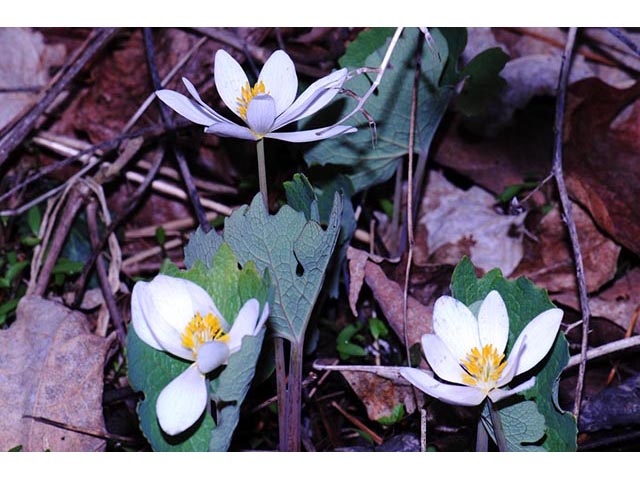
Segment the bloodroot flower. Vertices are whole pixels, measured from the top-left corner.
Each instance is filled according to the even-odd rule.
[[[245,335],[256,336],[264,326],[269,313],[268,304],[260,317],[260,303],[255,299],[250,299],[242,306],[231,328],[220,313],[209,295],[203,288],[187,280],[158,274],[151,282],[139,282],[135,284],[132,295],[132,322],[134,330],[140,339],[152,348],[169,353],[193,363],[161,391],[156,404],[157,417],[162,430],[171,435],[176,435],[187,429],[197,421],[205,409],[209,396],[205,375],[227,362],[230,356],[240,350],[242,339]]]
[[[264,64],[256,83],[252,87],[240,64],[223,50],[218,50],[215,57],[214,72],[215,84],[219,94],[226,106],[244,122],[247,126],[237,124],[225,118],[203,102],[193,84],[183,77],[183,81],[192,99],[171,90],[161,90],[156,92],[157,97],[179,114],[191,121],[205,126],[205,132],[248,140],[259,140],[266,137],[291,142],[306,142],[320,140],[356,131],[355,127],[338,125],[328,128],[291,132],[276,132],[280,128],[313,114],[324,107],[336,96],[347,77],[347,69],[338,70],[314,82],[296,99],[298,81],[294,65],[290,57],[282,50],[275,51]]]
[[[494,402],[532,387],[536,381],[534,377],[509,390],[502,389],[517,376],[531,369],[544,358],[554,343],[564,312],[557,308],[546,310],[530,321],[517,338],[507,360],[504,353],[509,334],[509,319],[504,301],[497,291],[491,291],[481,304],[477,319],[468,307],[461,302],[449,296],[440,297],[435,303],[433,317],[434,334],[423,334],[422,344],[426,359],[437,376],[448,383],[439,382],[431,374],[417,368],[401,368],[401,375],[415,386],[429,395],[450,404],[465,406],[479,405],[487,397]]]

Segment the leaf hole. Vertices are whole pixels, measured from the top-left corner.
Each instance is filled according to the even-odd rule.
[[[298,262],[296,268],[296,274],[298,277],[302,277],[304,274],[304,268],[301,263]]]

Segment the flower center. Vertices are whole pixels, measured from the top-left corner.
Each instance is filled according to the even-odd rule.
[[[508,362],[503,362],[505,355],[498,353],[495,347],[491,343],[483,346],[481,350],[475,347],[467,354],[465,359],[461,360],[462,365],[466,371],[462,376],[462,380],[465,384],[478,387],[488,391],[494,388]]]
[[[241,92],[241,96],[237,97],[237,101],[238,105],[237,111],[239,115],[242,119],[246,121],[247,111],[249,104],[254,97],[258,95],[268,93],[265,89],[265,86],[262,80],[259,80],[252,88],[249,83],[250,82],[246,82],[245,86],[242,87]]]
[[[196,357],[199,347],[203,344],[215,340],[225,342],[229,341],[228,334],[224,332],[219,319],[214,314],[210,313],[203,317],[198,311],[184,329],[186,330],[181,335],[182,345],[186,348],[190,349]]]

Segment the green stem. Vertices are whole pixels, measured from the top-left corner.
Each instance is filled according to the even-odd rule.
[[[264,204],[268,212],[268,193],[266,175],[266,167],[264,147],[264,139],[260,139],[257,143],[258,177],[259,175],[259,187],[263,198]]]
[[[503,452],[507,452],[506,441],[504,436],[504,432],[499,414],[495,408],[493,402],[489,399],[487,399],[489,411],[497,445],[499,451]]]

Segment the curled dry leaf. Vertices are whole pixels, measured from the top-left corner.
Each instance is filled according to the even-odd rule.
[[[403,343],[404,339],[403,310],[403,289],[399,284],[387,277],[381,267],[368,260],[365,266],[365,280],[382,310],[387,320],[397,336]],[[409,295],[407,306],[407,335],[410,346],[420,342],[422,335],[433,332],[432,321],[433,305],[425,306]]]
[[[394,408],[401,404],[404,405],[405,413],[410,414],[416,410],[416,399],[413,391],[413,387],[405,382],[399,382],[397,383],[390,379],[381,377],[374,373],[358,371],[350,371],[342,370],[340,372],[366,407],[369,419],[376,421],[388,417],[392,417],[394,413]]]
[[[23,91],[1,92],[2,107],[0,111],[0,130],[9,123],[26,108],[30,106],[38,97],[38,90],[46,86],[50,79],[49,73],[50,67],[62,64],[66,53],[65,47],[61,45],[45,45],[42,34],[27,28],[0,28],[0,89],[13,90],[23,89]]]
[[[640,171],[637,166],[640,149],[640,81],[628,89],[618,90],[596,79],[588,79],[573,86],[570,91],[572,95],[569,104],[573,107],[566,117],[569,126],[565,132],[565,167],[567,174],[567,185],[572,196],[587,209],[599,227],[615,240],[635,253],[640,255],[640,210],[637,206],[640,195]]]
[[[9,329],[0,331],[0,445],[0,451],[6,451],[19,445],[26,451],[99,451],[105,449],[106,443],[103,439],[45,424],[23,416],[42,417],[94,433],[104,432],[105,428],[102,411],[103,377],[104,360],[109,344],[109,340],[89,333],[85,316],[70,310],[60,304],[37,297],[31,296],[22,298],[18,307],[16,320]]]
[[[512,277],[525,276],[538,285],[552,292],[565,292],[577,299],[577,290],[573,257],[566,226],[563,222],[558,208],[555,208],[542,218],[537,226],[531,228],[536,240],[527,237],[525,241],[525,255],[523,260],[513,273]],[[574,219],[579,237],[588,292],[593,292],[612,279],[616,272],[618,258],[621,248],[598,230],[589,216],[579,205],[572,203]]]
[[[514,216],[499,213],[494,209],[495,200],[492,195],[478,187],[473,187],[466,191],[458,188],[446,180],[440,172],[432,171],[422,205],[423,214],[419,222],[426,226],[428,234],[428,246],[431,262],[457,264],[464,253],[469,255],[474,265],[486,271],[496,267],[501,269],[505,276],[510,275],[521,260],[523,253],[521,231],[525,213]]]
[[[616,281],[610,286],[595,296],[590,297],[589,302],[592,316],[604,318],[613,322],[626,331],[640,309],[640,269],[636,268],[630,271]],[[559,293],[551,296],[553,301],[579,311],[580,307],[576,295],[572,292]],[[634,329],[635,334],[640,334],[640,321],[636,321]]]

